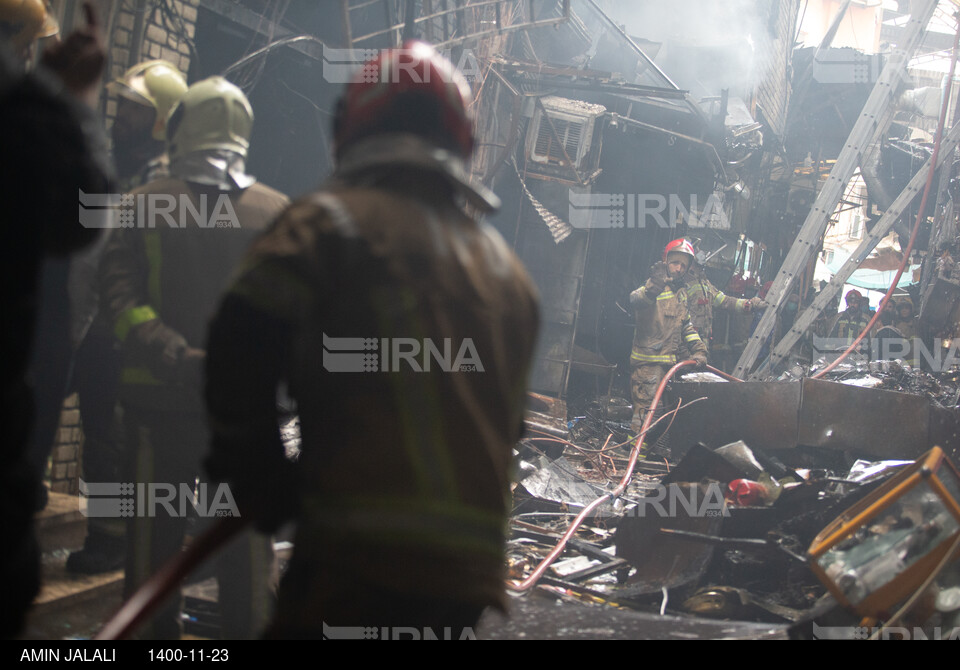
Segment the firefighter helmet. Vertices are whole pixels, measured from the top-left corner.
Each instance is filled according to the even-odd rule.
[[[108,88],[119,96],[153,108],[156,112],[156,120],[152,132],[153,138],[161,141],[165,139],[166,122],[172,108],[188,89],[185,77],[175,66],[164,60],[150,60],[138,64],[127,70],[124,75],[109,84]]]
[[[334,132],[337,157],[341,156],[346,147],[367,136],[392,133],[405,133],[417,135],[466,159],[472,153],[474,142],[473,122],[468,107],[471,97],[470,87],[462,73],[448,60],[425,42],[409,41],[401,48],[382,51],[379,56],[367,62],[349,84],[338,105],[334,120]]]
[[[211,149],[222,149],[232,151],[246,157],[253,123],[253,111],[248,99],[240,89],[222,77],[215,76],[193,84],[175,106],[169,117],[166,128],[168,149],[171,161],[190,153]]]
[[[679,253],[687,255],[690,257],[690,264],[692,265],[696,258],[693,246],[689,241],[684,238],[679,238],[668,243],[665,248],[663,254],[663,260],[666,261],[669,254],[674,253]]]
[[[863,297],[859,291],[852,289],[845,296],[845,302],[849,305],[851,302],[851,300],[861,301]]]
[[[56,35],[60,29],[58,23],[52,14],[49,0],[0,0],[0,34],[9,39],[15,51],[21,51],[31,44],[35,39]]]

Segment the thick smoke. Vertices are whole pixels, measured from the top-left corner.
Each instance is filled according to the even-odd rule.
[[[758,48],[773,40],[772,28],[776,25],[777,12],[790,11],[794,3],[775,0],[674,0],[667,2],[616,0],[600,4],[614,20],[625,25],[629,35],[662,44],[655,61],[679,87],[690,90],[694,97],[716,96],[726,87],[734,96],[752,90],[764,75],[757,57]]]

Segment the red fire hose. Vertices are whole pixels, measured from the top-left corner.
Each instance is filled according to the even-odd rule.
[[[126,638],[153,613],[156,609],[190,572],[249,525],[250,519],[237,517],[221,518],[210,528],[194,540],[187,549],[169,561],[125,602],[121,608],[104,626],[93,639],[97,640],[117,640]]]
[[[644,435],[649,429],[653,420],[654,412],[669,381],[681,368],[698,364],[693,360],[684,360],[671,367],[659,384],[629,458],[626,470],[617,488],[601,496],[585,507],[574,520],[557,544],[528,577],[519,583],[509,583],[509,589],[520,592],[526,591],[535,585],[550,566],[563,551],[566,545],[586,518],[604,502],[615,499],[621,495],[630,482],[641,448]],[[710,371],[732,381],[743,381],[714,368],[707,366]]]

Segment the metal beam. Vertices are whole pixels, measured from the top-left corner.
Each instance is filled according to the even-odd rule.
[[[774,329],[777,311],[786,299],[795,280],[819,246],[829,220],[843,194],[844,188],[868,147],[874,143],[884,129],[878,121],[886,117],[885,110],[895,99],[899,82],[912,55],[917,48],[937,4],[937,0],[922,0],[914,3],[914,10],[907,28],[904,41],[898,50],[891,54],[876,84],[831,171],[826,183],[819,193],[767,295],[771,307],[766,310],[748,343],[733,373],[735,377],[744,378],[753,366],[766,340]],[[750,379],[758,379],[759,375],[754,374]]]

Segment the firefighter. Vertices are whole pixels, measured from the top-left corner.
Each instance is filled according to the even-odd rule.
[[[840,313],[830,337],[844,339],[848,346],[865,328],[869,321],[864,312],[861,305],[863,298],[859,291],[852,289],[845,296],[846,309]]]
[[[880,327],[894,327],[898,317],[897,310],[897,303],[891,298],[886,300],[883,304],[879,320]]]
[[[904,349],[903,359],[912,366],[918,366],[920,362],[920,345],[917,341],[920,335],[918,323],[919,319],[915,314],[914,304],[910,297],[906,296],[896,302],[897,315],[894,325],[902,335],[905,341],[903,345]]]
[[[96,273],[102,247],[98,245],[88,253],[74,259],[71,265],[70,285],[76,350],[72,388],[77,391],[84,436],[83,477],[86,482],[121,482],[122,445],[122,422],[116,407],[119,380],[122,364],[118,345],[108,321],[99,310],[97,302]],[[165,150],[165,133],[167,116],[174,105],[187,90],[186,78],[169,61],[151,60],[134,66],[108,87],[117,95],[117,112],[113,127],[113,154],[121,189],[127,191],[168,174],[168,160]],[[67,571],[79,574],[95,574],[121,568],[124,561],[124,519],[89,517],[87,527],[88,533],[82,549],[71,553],[66,564]]]
[[[914,305],[911,298],[908,296],[901,299],[896,302],[897,317],[893,325],[907,338],[915,338],[918,334],[917,319],[914,312]]]
[[[114,159],[123,191],[128,191],[168,174],[168,158],[165,152],[166,122],[171,109],[187,90],[186,78],[174,65],[164,60],[150,60],[138,64],[127,70],[124,75],[109,84],[107,88],[117,96],[116,116],[112,128]]]
[[[177,499],[194,485],[209,438],[202,399],[201,372],[205,355],[206,326],[234,268],[252,240],[288,203],[287,198],[244,172],[253,118],[251,106],[240,89],[218,76],[193,84],[171,112],[166,131],[171,175],[131,191],[129,207],[120,214],[121,226],[109,240],[101,263],[102,307],[107,311],[124,354],[120,396],[124,409],[125,432],[131,459],[125,481],[171,490]],[[248,534],[222,556],[218,570],[222,633],[226,640],[256,636],[269,617],[267,581],[272,552],[265,538]],[[182,547],[186,522],[181,505],[154,505],[148,509],[137,509],[127,529],[126,590],[128,595]],[[180,637],[179,603],[173,602],[158,614],[144,636],[161,639]]]
[[[39,554],[33,530],[33,513],[46,503],[36,454],[49,451],[62,401],[70,353],[66,288],[67,255],[96,241],[99,231],[78,225],[76,191],[108,192],[113,184],[105,142],[92,109],[84,104],[96,94],[105,54],[91,6],[85,4],[86,24],[58,44],[48,46],[36,71],[25,71],[24,62],[36,39],[57,33],[58,27],[43,0],[0,0],[0,125],[3,129],[3,153],[0,162],[0,186],[8,235],[0,265],[4,321],[1,346],[4,352],[2,422],[5,437],[0,472],[0,507],[4,515],[4,547],[0,554],[0,637],[12,638],[20,631],[24,615],[39,588]],[[39,415],[53,417],[49,422],[40,422]],[[37,361],[46,365],[38,370]]]
[[[642,426],[644,413],[648,408],[659,384],[668,370],[681,359],[692,358],[702,367],[707,364],[707,347],[693,326],[688,311],[688,299],[684,287],[687,271],[695,261],[694,249],[688,240],[680,238],[671,242],[665,247],[662,261],[652,266],[650,276],[644,285],[630,294],[630,302],[635,311],[636,325],[631,358],[632,371],[631,383],[634,406],[634,428]]]
[[[252,514],[267,531],[289,518],[298,522],[292,558],[278,592],[278,613],[268,636],[275,638],[334,638],[342,626],[399,626],[459,630],[474,626],[484,606],[505,606],[503,565],[511,451],[521,432],[526,383],[539,322],[533,283],[500,235],[465,212],[464,205],[486,214],[498,205],[495,195],[469,182],[465,166],[475,142],[467,107],[472,97],[464,76],[427,44],[413,42],[383,53],[361,71],[380,73],[378,81],[353,80],[340,100],[334,120],[336,170],[328,186],[295,202],[252,249],[211,326],[206,393],[214,434],[208,470],[235,488],[242,515]],[[299,410],[303,448],[296,464],[286,461],[279,437],[275,396],[281,384],[289,388]]]
[[[748,313],[755,309],[762,308],[766,303],[759,297],[747,299],[739,299],[728,296],[713,285],[706,276],[704,268],[695,260],[685,276],[685,288],[688,299],[687,303],[691,321],[703,342],[709,349],[712,339],[713,313],[716,308],[739,314]]]

